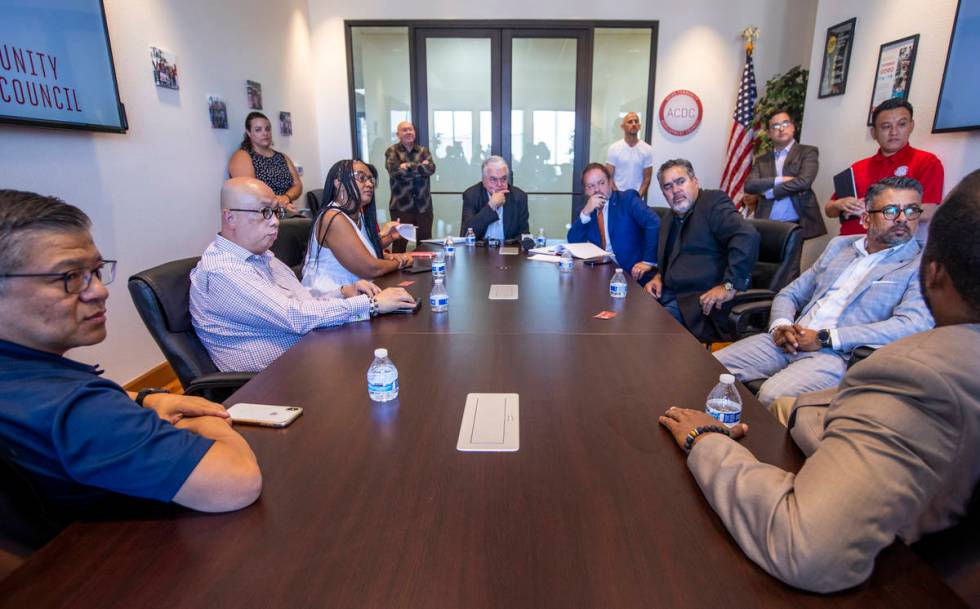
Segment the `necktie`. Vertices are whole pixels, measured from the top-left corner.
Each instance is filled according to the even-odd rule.
[[[597,209],[597,218],[598,228],[600,235],[600,243],[601,249],[606,250],[605,222],[603,211],[603,209]]]

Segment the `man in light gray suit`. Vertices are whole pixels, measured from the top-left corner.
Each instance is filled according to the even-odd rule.
[[[853,349],[863,345],[879,347],[903,337],[932,327],[932,320],[922,298],[917,272],[920,247],[913,238],[921,211],[921,185],[912,178],[889,177],[868,188],[863,221],[868,230],[868,235],[838,237],[831,241],[815,264],[779,293],[773,301],[769,334],[751,336],[716,352],[716,357],[742,382],[767,377],[759,392],[759,401],[768,406],[777,398],[836,386],[846,370],[847,359]]]
[[[800,425],[806,409],[799,409],[792,435],[800,443],[811,447],[806,461],[796,475],[760,462],[734,439],[748,431],[742,423],[728,432],[712,433],[717,421],[703,412],[671,407],[660,420],[679,444],[690,448],[687,464],[705,496],[743,551],[758,565],[785,583],[816,592],[830,592],[854,586],[870,577],[876,555],[898,537],[908,544],[977,514],[966,514],[980,481],[980,376],[976,372],[980,354],[980,181],[980,171],[973,172],[953,191],[935,214],[919,270],[924,293],[938,328],[902,339],[879,350],[849,370],[818,428]]]

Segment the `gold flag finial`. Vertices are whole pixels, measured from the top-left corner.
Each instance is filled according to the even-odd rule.
[[[741,36],[744,39],[747,52],[752,53],[754,48],[754,40],[759,37],[759,28],[756,26],[749,26],[742,31]]]

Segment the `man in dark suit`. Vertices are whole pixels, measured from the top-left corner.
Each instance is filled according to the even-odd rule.
[[[661,262],[657,273],[646,286],[646,291],[659,300],[662,306],[700,340],[709,341],[718,339],[708,315],[715,316],[716,322],[722,322],[725,303],[733,298],[737,290],[745,290],[750,286],[751,272],[758,258],[759,236],[754,227],[740,215],[727,195],[720,190],[702,190],[690,162],[684,159],[667,160],[659,169],[657,175],[658,182],[672,211],[661,225],[657,260]]]
[[[773,144],[773,150],[756,158],[744,187],[745,193],[759,196],[755,212],[756,218],[799,223],[804,240],[820,236],[827,233],[818,202],[811,187],[819,168],[818,151],[817,147],[800,144],[795,141],[795,126],[787,111],[778,110],[770,114],[767,120],[769,137]]]
[[[635,190],[612,191],[612,179],[606,166],[599,163],[591,163],[584,169],[582,179],[587,202],[569,229],[566,240],[571,243],[590,242],[607,251],[617,264],[642,284],[649,280],[649,276],[656,265],[657,238],[660,226],[659,216],[648,207]]]
[[[462,214],[460,235],[464,236],[471,227],[479,240],[495,238],[501,241],[519,238],[523,234],[529,233],[529,216],[527,195],[524,191],[508,184],[509,169],[505,160],[499,156],[491,156],[482,163],[482,181],[468,188],[462,195]]]

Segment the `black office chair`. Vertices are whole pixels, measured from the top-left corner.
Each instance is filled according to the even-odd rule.
[[[203,396],[214,401],[220,401],[255,375],[248,372],[219,372],[193,328],[189,308],[190,273],[200,259],[195,257],[169,262],[136,274],[129,278],[128,287],[137,309],[144,323],[177,375],[186,394]]]
[[[309,209],[311,218],[316,218],[323,206],[322,196],[323,197],[323,188],[308,191],[306,196],[307,198],[307,208]]]
[[[759,258],[752,271],[750,289],[737,293],[730,305],[730,312],[728,318],[729,328],[719,329],[719,335],[731,341],[768,330],[769,313],[773,299],[781,289],[799,277],[803,242],[801,229],[797,224],[760,219],[749,219],[760,235]]]
[[[21,559],[25,558],[49,541],[63,528],[64,524],[52,516],[31,482],[7,457],[7,448],[0,444],[0,551]]]
[[[667,219],[668,215],[671,211],[671,208],[669,207],[652,206],[651,209],[659,216],[661,223]]]
[[[313,219],[296,217],[281,220],[277,239],[270,248],[274,255],[292,269],[298,278],[300,278],[305,260]]]

